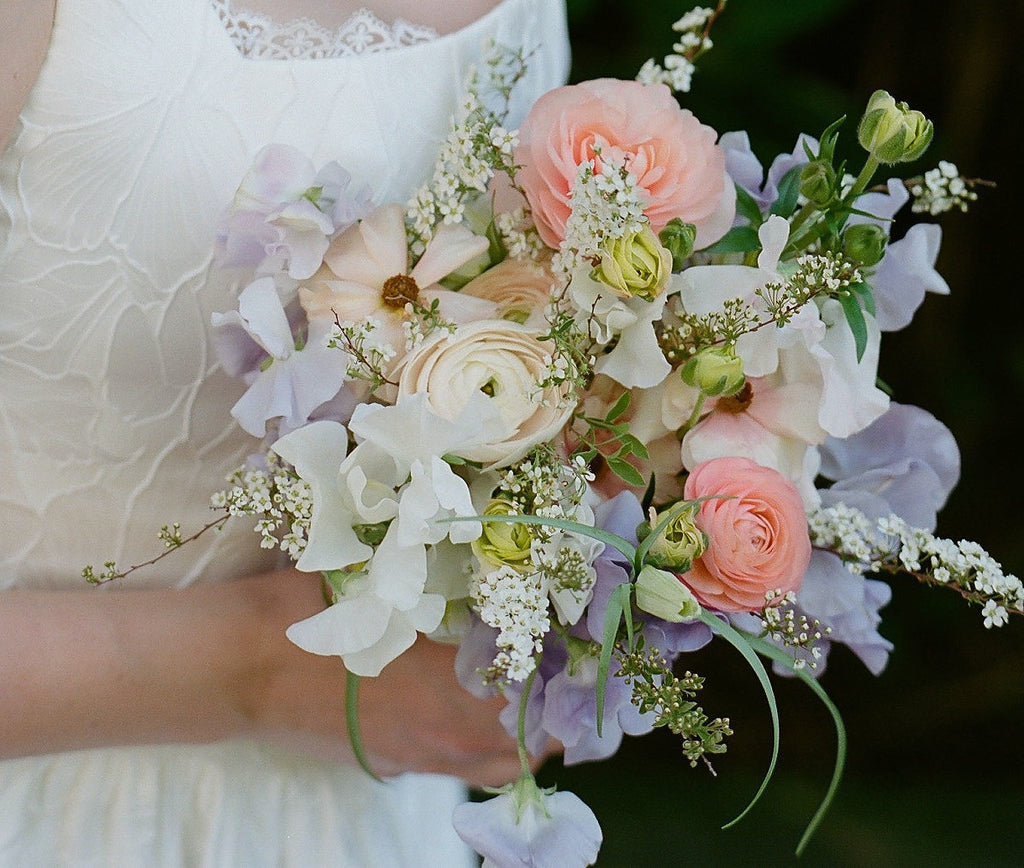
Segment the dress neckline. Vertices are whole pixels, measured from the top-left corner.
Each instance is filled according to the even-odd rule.
[[[229,0],[200,0],[214,19],[218,30],[234,55],[242,61],[254,61],[263,65],[296,63],[347,63],[369,54],[395,54],[418,50],[427,45],[439,45],[464,38],[476,30],[487,27],[492,19],[504,13],[507,8],[526,0],[502,0],[482,16],[458,29],[444,34],[438,34],[430,28],[412,24],[401,19],[396,20],[420,33],[431,32],[431,38],[420,38],[394,45],[380,51],[343,53],[335,55],[321,54],[282,54],[254,57],[245,54],[230,31],[230,25],[224,20],[223,11],[231,6]],[[381,21],[375,14],[368,10],[369,14]],[[349,26],[346,21],[341,28]]]

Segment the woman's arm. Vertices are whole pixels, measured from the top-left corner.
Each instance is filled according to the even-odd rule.
[[[308,751],[327,760],[350,761],[344,711],[345,671],[338,657],[318,657],[295,647],[284,635],[286,626],[323,608],[318,576],[289,570],[234,582],[164,590],[85,589],[68,591],[5,591],[0,596],[0,756],[8,757],[125,744],[210,742],[238,736],[261,738]],[[361,680],[360,725],[374,769],[384,776],[410,770],[454,774],[475,785],[500,785],[518,776],[516,745],[497,722],[503,700],[479,701],[456,683],[452,648],[423,639],[376,677]]]
[[[4,0],[0,5],[0,153],[4,149],[45,57],[53,24],[56,0]]]

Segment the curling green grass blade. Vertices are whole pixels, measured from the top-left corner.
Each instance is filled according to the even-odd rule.
[[[773,689],[767,672],[751,645],[748,637],[736,630],[723,619],[702,608],[699,619],[737,649],[751,667],[758,679],[766,696],[771,716],[773,735],[772,753],[768,769],[757,791],[745,809],[736,817],[721,828],[729,828],[739,822],[752,809],[766,789],[775,769],[778,757],[780,738],[780,724],[777,704]]]
[[[776,646],[759,638],[749,637],[750,644],[767,657],[786,666],[817,695],[831,715],[836,729],[837,741],[836,754],[832,777],[826,793],[800,839],[796,849],[796,856],[801,854],[821,823],[831,804],[838,789],[844,771],[847,748],[847,740],[845,726],[838,708],[817,680],[804,669],[793,668],[793,659]]]
[[[602,729],[607,677],[610,666],[611,655],[613,650],[622,618],[626,616],[630,637],[629,641],[632,647],[632,622],[630,608],[632,586],[630,582],[623,582],[615,588],[609,598],[603,628],[602,644],[597,675],[596,694],[596,727],[598,736],[602,737]]]

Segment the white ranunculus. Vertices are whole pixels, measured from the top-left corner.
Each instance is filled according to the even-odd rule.
[[[459,327],[453,334],[435,338],[408,355],[402,367],[398,389],[398,402],[413,395],[425,395],[432,411],[444,418],[454,420],[462,416],[468,405],[482,396],[498,411],[506,426],[505,434],[486,442],[454,444],[451,451],[462,458],[494,467],[508,465],[522,457],[535,445],[552,440],[567,421],[573,409],[564,386],[539,389],[537,385],[550,375],[548,357],[554,346],[539,340],[533,331],[516,323],[500,320],[485,320]]]

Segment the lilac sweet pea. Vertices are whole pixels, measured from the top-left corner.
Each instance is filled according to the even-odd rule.
[[[779,193],[778,185],[789,171],[808,162],[808,158],[804,149],[805,142],[815,154],[819,146],[817,140],[804,134],[800,135],[791,154],[782,154],[776,157],[766,173],[751,148],[748,135],[745,131],[726,132],[720,137],[719,144],[725,152],[727,172],[734,182],[754,198],[763,214],[778,197]]]
[[[298,281],[312,276],[320,266],[332,236],[353,223],[370,208],[370,188],[352,185],[352,176],[337,163],[330,163],[317,172],[310,160],[294,147],[273,143],[259,151],[250,170],[243,179],[221,228],[217,246],[218,258],[223,265],[255,267],[260,274],[282,271]]]
[[[456,807],[453,816],[453,824],[458,835],[484,857],[483,865],[498,868],[584,868],[595,863],[603,836],[600,826],[592,810],[573,793],[540,790],[531,775],[524,775],[514,784],[510,784],[489,800],[477,803],[464,803]]]
[[[930,413],[916,406],[892,403],[885,415],[859,433],[844,439],[829,439],[822,448],[821,474],[836,482],[821,495],[825,506],[841,502],[861,510],[870,518],[877,519],[895,513],[913,526],[929,530],[934,530],[937,515],[959,478],[960,464],[959,449],[951,432]]]

